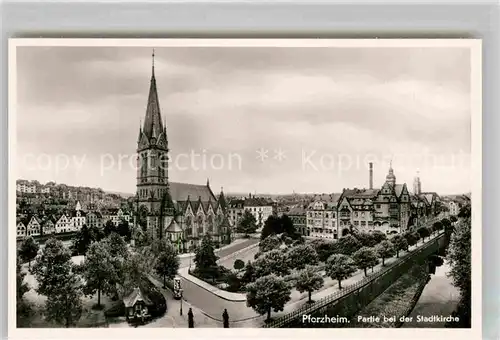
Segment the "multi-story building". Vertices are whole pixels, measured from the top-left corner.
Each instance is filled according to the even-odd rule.
[[[306,221],[307,227],[307,232],[309,236],[314,237],[337,239],[339,238],[339,226],[337,212],[337,207],[339,195],[337,195],[329,201],[315,200],[307,206],[307,217]]]
[[[239,222],[243,215],[244,211],[244,200],[240,199],[234,199],[228,202],[227,212],[227,215],[229,220],[232,224],[234,227],[238,226]]]
[[[81,208],[80,202],[78,201],[76,205],[75,210],[72,210],[69,215],[70,219],[70,222],[69,227],[70,231],[78,231],[84,226],[82,225],[86,225],[86,212],[84,212]]]
[[[117,226],[123,221],[130,223],[132,222],[132,216],[121,208],[110,208],[112,209],[108,209],[103,212],[103,217],[104,221],[111,221],[115,227],[116,226]]]
[[[51,216],[43,219],[41,225],[43,235],[47,235],[54,234],[56,233],[55,222],[53,217]]]
[[[16,191],[22,193],[29,193],[33,194],[37,192],[37,187],[36,183],[32,183],[26,180],[18,180],[16,183]]]
[[[246,198],[244,200],[244,210],[250,212],[255,218],[257,222],[258,230],[263,227],[265,222],[269,216],[273,215],[273,203],[268,200],[264,198],[252,196],[251,194]]]
[[[307,226],[307,218],[306,214],[307,212],[305,208],[301,205],[297,205],[297,206],[290,208],[286,214],[292,221],[296,230],[302,235],[305,236],[310,236],[310,234],[309,230]]]
[[[87,226],[90,228],[92,227],[101,228],[103,227],[103,218],[100,212],[92,210],[92,211],[87,212],[86,219]]]
[[[351,229],[354,228],[365,231],[379,230],[385,233],[397,233],[405,231],[409,228],[410,219],[412,211],[411,206],[410,194],[407,188],[406,184],[396,184],[396,177],[391,165],[385,181],[380,189],[373,189],[373,168],[370,163],[370,189],[344,189],[339,202],[338,208],[340,228],[343,236]]]
[[[27,236],[37,236],[41,235],[41,226],[40,219],[35,215],[31,215],[33,216],[29,216],[27,220],[28,222],[26,226],[26,232]]]
[[[71,225],[71,219],[64,213],[63,213],[56,217],[56,221],[55,225],[56,233],[64,233],[68,232],[73,231]]]
[[[229,227],[224,225],[226,209],[224,196],[222,192],[217,199],[210,187],[208,180],[206,185],[170,182],[168,176],[168,154],[169,150],[166,126],[162,120],[161,115],[153,63],[146,113],[143,126],[140,126],[137,142],[138,165],[137,174],[137,187],[136,200],[138,208],[138,222],[144,224],[152,237],[166,237],[171,240],[170,234],[178,235],[179,231],[175,224],[183,230],[182,240],[183,244],[182,250],[190,250],[195,246],[201,244],[201,238],[206,234],[210,235],[216,242],[224,242],[231,237],[225,233],[230,232]]]
[[[26,227],[29,222],[24,219],[20,217],[19,216],[16,220],[17,224],[16,226],[17,234],[17,238],[23,238],[27,236],[27,229]]]

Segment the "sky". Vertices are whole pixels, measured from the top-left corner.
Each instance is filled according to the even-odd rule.
[[[154,65],[162,118],[166,123],[171,162],[168,176],[171,181],[205,184],[208,178],[213,191],[252,193],[322,193],[341,192],[343,188],[363,188],[369,186],[368,163],[372,161],[374,169],[374,188],[382,186],[391,161],[398,183],[406,183],[411,192],[417,171],[424,190],[446,195],[471,191],[470,155],[471,151],[470,50],[465,48],[354,48],[324,47],[308,48],[286,47],[166,47],[155,49]],[[143,47],[17,47],[16,173],[18,178],[103,188],[110,191],[134,193],[136,184],[135,155],[140,124],[144,121],[152,67],[152,49]]]

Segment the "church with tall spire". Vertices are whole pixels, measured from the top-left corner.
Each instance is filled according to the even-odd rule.
[[[140,124],[137,142],[137,190],[136,194],[137,210],[137,224],[153,238],[167,238],[178,246],[179,251],[190,251],[196,246],[200,244],[203,236],[208,234],[214,242],[222,244],[231,242],[232,229],[227,217],[226,204],[223,191],[216,197],[210,187],[209,180],[203,185],[174,182],[170,182],[168,173],[169,149],[166,121],[162,120],[155,70],[154,59],[155,55],[153,50],[151,77],[144,121]]]

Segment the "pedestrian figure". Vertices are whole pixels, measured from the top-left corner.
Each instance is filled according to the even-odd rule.
[[[192,308],[189,308],[188,315],[188,328],[194,328],[194,318],[192,310]]]
[[[224,309],[223,316],[222,314],[223,320],[223,328],[229,328],[229,316],[227,310],[228,309]]]

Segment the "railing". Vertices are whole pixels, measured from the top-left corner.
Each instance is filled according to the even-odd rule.
[[[368,277],[366,277],[354,284],[346,287],[342,290],[323,298],[312,304],[302,306],[302,307],[275,320],[274,320],[263,326],[265,328],[278,328],[284,326],[306,314],[311,314],[317,310],[325,307],[337,301],[337,302],[346,297],[353,292],[366,286],[395,268],[404,264],[413,259],[413,257],[428,247],[434,244],[434,242],[427,242],[411,252],[406,254],[411,256],[406,256],[398,261],[390,265],[384,269],[377,272]],[[433,241],[435,241],[444,234],[440,232],[441,236],[438,235]]]

